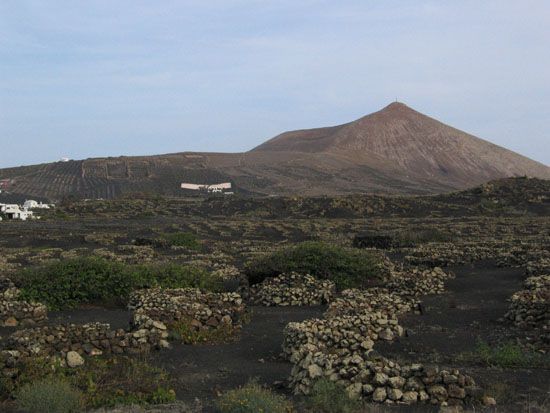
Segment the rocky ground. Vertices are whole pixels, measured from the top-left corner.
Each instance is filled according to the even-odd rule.
[[[497,407],[476,406],[477,411],[544,411],[549,409],[550,387],[550,366],[544,362],[520,359],[520,365],[507,365],[505,360],[488,360],[479,345],[494,349],[513,343],[527,350],[548,351],[547,332],[547,295],[544,278],[535,285],[525,283],[527,276],[546,276],[550,257],[550,222],[539,202],[535,214],[499,216],[475,215],[471,209],[464,217],[464,205],[479,205],[468,197],[478,196],[473,191],[455,199],[461,209],[433,214],[429,207],[416,200],[408,212],[395,200],[378,207],[374,215],[361,218],[351,201],[301,200],[300,205],[268,208],[268,201],[253,202],[246,216],[221,217],[216,208],[213,216],[193,203],[192,211],[175,209],[165,214],[139,216],[130,208],[129,215],[110,216],[109,204],[99,211],[90,208],[75,218],[52,217],[42,222],[3,222],[0,226],[0,272],[9,277],[21,269],[78,256],[96,256],[127,264],[153,263],[194,264],[220,276],[226,291],[241,292],[248,310],[225,308],[203,303],[192,314],[206,329],[220,325],[224,316],[238,313],[238,334],[227,342],[192,345],[170,340],[171,347],[152,352],[154,363],[169,371],[179,404],[158,411],[214,411],[212,402],[219,394],[255,378],[301,405],[304,395],[295,395],[290,387],[293,365],[283,353],[284,332],[289,323],[300,323],[306,320],[353,316],[358,311],[384,311],[384,316],[367,322],[370,328],[384,318],[388,324],[369,337],[368,350],[404,366],[422,363],[427,368],[434,366],[471,377],[484,393],[497,399]],[[406,281],[394,277],[366,292],[359,290],[336,292],[331,282],[287,275],[248,290],[242,288],[245,264],[254,257],[306,240],[318,240],[351,248],[355,236],[366,230],[387,235],[392,241],[378,245],[393,259],[397,273],[411,264]],[[36,314],[39,325],[52,327],[60,324],[109,323],[111,329],[127,329],[136,310],[102,305],[87,305],[72,310],[48,311],[48,319],[43,321],[41,306]],[[2,347],[14,331],[29,327],[28,316],[38,308],[12,304],[13,291],[8,288],[0,303],[1,312],[16,314],[16,322],[4,318],[0,333]],[[140,302],[156,303],[143,314],[161,317],[183,318],[178,309],[160,306],[173,291],[141,297]],[[169,245],[167,233],[190,232],[199,240],[199,248]],[[420,405],[416,406],[393,406],[390,411],[438,411],[438,406]],[[516,309],[511,314],[511,297],[518,297]],[[184,295],[200,301],[198,293]],[[392,389],[392,398],[404,397]],[[281,218],[290,210],[293,219]],[[217,208],[222,201],[216,201],[208,207]],[[461,396],[461,390],[453,387],[456,396]],[[337,216],[343,207],[347,216]],[[330,218],[323,216],[326,211],[334,216]],[[535,306],[530,297],[537,297]],[[382,216],[389,210],[392,216]]]
[[[550,370],[546,368],[509,368],[480,366],[477,360],[470,360],[466,355],[475,351],[480,339],[493,346],[515,340],[524,333],[511,329],[508,323],[502,319],[508,309],[510,296],[523,287],[524,271],[518,268],[499,268],[489,261],[474,264],[451,268],[457,277],[448,281],[446,293],[439,296],[423,297],[422,302],[422,315],[409,314],[401,317],[401,323],[406,330],[406,335],[394,342],[382,342],[378,348],[381,354],[407,361],[421,360],[448,366],[458,366],[476,378],[479,384],[493,393],[500,403],[502,411],[520,411],[525,405],[534,400],[544,403],[550,395]]]

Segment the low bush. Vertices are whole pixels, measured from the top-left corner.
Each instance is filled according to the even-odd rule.
[[[29,413],[75,413],[80,412],[83,406],[82,401],[83,396],[81,392],[66,381],[50,378],[42,380],[24,385],[17,393],[17,405],[20,409]]]
[[[222,395],[217,401],[217,406],[220,413],[288,413],[293,411],[292,404],[282,396],[275,394],[270,390],[253,381],[237,389],[231,390]]]
[[[150,264],[130,267],[132,273],[135,280],[134,288],[149,288],[157,286],[165,288],[184,288],[191,287],[209,291],[220,291],[222,287],[222,283],[220,279],[211,273],[203,269],[191,266],[184,266],[176,264]]]
[[[174,246],[185,247],[192,250],[201,250],[201,245],[194,234],[187,232],[176,232],[174,233],[166,233],[161,236],[161,240],[162,240],[169,245]]]
[[[478,363],[487,366],[506,368],[550,368],[550,356],[546,354],[536,353],[523,348],[515,343],[506,343],[496,346],[491,346],[483,340],[478,340],[475,351],[461,356],[461,358],[471,362]]]
[[[338,289],[361,287],[374,280],[382,277],[383,273],[380,258],[375,252],[353,249],[348,249],[333,245],[320,242],[305,242],[252,260],[246,264],[246,273],[250,283],[255,284],[261,282],[266,278],[289,272],[296,272],[304,274],[310,274],[318,278],[332,280],[336,285]]]
[[[124,305],[130,293],[137,288],[147,288],[157,286],[171,288],[195,287],[210,290],[216,290],[220,288],[220,284],[217,278],[203,270],[194,267],[171,264],[158,265],[146,265],[132,266],[95,257],[83,257],[51,263],[47,263],[41,266],[28,268],[21,271],[13,278],[22,291],[22,298],[44,303],[51,309],[73,308],[83,303],[98,303],[114,305]]]
[[[171,380],[167,372],[161,368],[153,366],[143,357],[118,356],[110,358],[88,358],[83,366],[77,369],[68,368],[44,358],[29,358],[18,365],[20,373],[15,382],[4,378],[1,395],[4,400],[14,394],[18,396],[18,400],[35,400],[28,396],[24,399],[21,395],[33,394],[40,395],[45,387],[37,383],[61,383],[60,389],[70,388],[79,395],[80,407],[86,409],[137,404],[141,405],[170,403],[175,400],[175,393],[171,388]],[[54,395],[63,393],[54,388],[50,391]],[[38,389],[30,393],[27,389],[34,389]],[[41,412],[50,410],[35,410]],[[7,386],[8,380],[12,383]]]
[[[101,359],[95,358],[88,361],[83,369],[64,370],[68,377],[77,387],[83,389],[86,406],[92,408],[136,404],[140,405],[153,404],[161,404],[175,401],[175,393],[170,387],[171,381],[167,372],[161,368],[153,366],[146,360],[130,357],[115,357],[107,359]]]
[[[0,376],[0,400],[5,400],[10,398],[21,388],[26,385],[40,381],[51,376],[52,372],[59,366],[52,366],[52,362],[42,357],[29,357],[18,362],[17,366],[19,373],[14,378],[10,377]]]
[[[105,302],[118,304],[126,298],[131,291],[134,284],[133,277],[128,273],[127,268],[124,264],[99,258],[88,257],[65,260],[25,269],[16,275],[15,280],[22,290],[22,295],[24,299],[42,302],[52,309],[71,308],[83,303]]]
[[[219,344],[229,342],[235,339],[239,330],[230,324],[220,324],[217,328],[209,329],[197,329],[191,325],[191,319],[183,319],[168,325],[170,340],[181,341],[186,344],[199,344],[203,343],[214,344]]]
[[[344,387],[336,383],[325,378],[316,381],[313,386],[309,397],[307,403],[313,412],[332,413],[351,413],[355,412],[359,409],[360,405],[359,401],[351,399],[347,393]]]

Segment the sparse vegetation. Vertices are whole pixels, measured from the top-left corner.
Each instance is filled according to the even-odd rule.
[[[174,233],[166,233],[161,235],[161,240],[165,242],[171,246],[185,247],[191,250],[201,250],[201,245],[197,238],[194,234],[187,232],[176,232]]]
[[[322,413],[350,413],[357,412],[361,405],[359,401],[351,399],[344,388],[338,384],[325,378],[316,381],[307,402],[312,411]]]
[[[158,404],[167,403],[175,400],[175,393],[170,387],[171,381],[166,371],[158,367],[152,366],[147,360],[128,357],[118,357],[107,359],[94,359],[89,361],[84,369],[65,370],[64,372],[72,382],[85,392],[86,406],[93,407],[138,404]]]
[[[547,330],[532,329],[546,320],[529,311],[504,315],[524,276],[548,274],[549,208],[548,181],[517,179],[445,195],[414,197],[363,195],[311,198],[286,198],[234,197],[203,199],[129,197],[125,199],[80,201],[45,212],[40,221],[1,222],[0,272],[22,289],[23,298],[45,302],[52,309],[77,309],[50,314],[50,324],[110,322],[113,331],[128,325],[127,296],[133,290],[151,287],[198,287],[204,290],[250,292],[240,288],[244,272],[255,282],[290,269],[310,273],[318,278],[335,280],[340,288],[373,286],[394,289],[395,285],[378,281],[388,271],[380,251],[348,248],[355,235],[387,236],[389,246],[369,245],[364,248],[394,248],[388,254],[397,265],[403,258],[406,275],[424,272],[423,267],[450,266],[456,280],[445,279],[444,296],[420,297],[421,308],[438,317],[397,316],[398,324],[417,335],[400,337],[401,345],[382,346],[377,342],[374,349],[402,366],[412,361],[470,373],[485,395],[496,398],[498,411],[533,411],[546,411],[549,362]],[[241,335],[241,326],[222,325],[216,305],[186,315],[196,321],[159,317],[157,325],[135,324],[127,336],[133,344],[126,346],[116,337],[107,344],[71,335],[71,343],[84,357],[85,364],[72,369],[60,366],[67,357],[57,334],[45,329],[42,335],[23,331],[30,327],[42,328],[43,319],[26,318],[30,312],[15,312],[2,331],[1,353],[0,402],[10,410],[17,407],[19,393],[44,381],[65,384],[82,395],[82,410],[119,404],[139,404],[145,407],[125,407],[121,411],[148,410],[147,404],[172,402],[176,393],[196,396],[210,408],[209,390],[232,388],[264,368],[267,378],[280,368],[280,360],[266,356],[268,347],[281,348],[281,332],[288,322],[327,317],[323,307],[296,307],[300,295],[278,296],[271,290],[269,297],[277,297],[277,305],[291,303],[287,307],[254,308],[254,317]],[[339,382],[319,381],[309,396],[292,398],[296,411],[312,413],[333,412],[389,412],[397,407],[349,400],[346,379]],[[254,411],[256,406],[271,406],[273,393],[256,383],[256,392],[247,387],[226,394],[218,401],[241,402],[224,407],[239,412]],[[138,343],[141,328],[158,333],[159,342],[151,341],[151,349],[162,348],[154,359],[128,358],[129,354],[150,348]],[[160,299],[146,312],[155,317],[168,299]],[[419,403],[401,408],[422,413],[432,404]],[[1,283],[7,297],[4,309],[10,309],[10,283]],[[364,302],[376,305],[386,294],[381,292]],[[471,330],[484,339],[475,346],[471,339]],[[85,304],[122,307],[104,311]],[[47,353],[59,358],[58,364],[42,359]],[[338,375],[355,374],[350,364]],[[514,208],[528,211],[526,215],[511,214]],[[174,372],[173,379],[156,365]],[[330,333],[343,331],[341,322]],[[504,317],[496,329],[493,320]],[[27,355],[40,347],[39,354]]]
[[[461,355],[462,360],[479,363],[488,366],[506,368],[532,368],[530,367],[546,368],[550,368],[550,356],[543,354],[529,351],[516,344],[511,342],[495,346],[491,346],[486,342],[482,340],[478,340],[474,353],[468,353]]]
[[[292,404],[282,396],[277,394],[253,381],[237,389],[228,391],[219,398],[216,403],[220,413],[289,413],[293,411]]]
[[[169,325],[169,338],[172,340],[181,341],[187,344],[202,344],[206,343],[211,344],[218,344],[234,340],[238,331],[232,326],[228,324],[222,324],[215,328],[210,329],[206,328],[197,329],[191,325],[191,320],[187,319],[183,319]]]
[[[382,273],[380,258],[372,252],[345,248],[321,242],[304,242],[253,260],[247,264],[246,271],[249,281],[253,284],[261,282],[268,277],[272,277],[285,272],[296,272],[304,274],[310,274],[321,279],[328,279],[334,282],[339,289],[358,287],[365,285],[369,282],[381,277]]]
[[[160,404],[175,401],[175,392],[170,388],[171,380],[165,370],[151,365],[147,359],[123,356],[108,358],[89,358],[84,366],[75,370],[43,358],[33,358],[25,360],[20,366],[20,374],[14,388],[5,387],[9,380],[4,378],[2,384],[2,397],[6,398],[14,391],[17,396],[18,403],[26,409],[33,405],[40,406],[41,410],[28,410],[32,412],[75,412],[85,408],[110,407],[118,405],[145,404]],[[70,410],[55,410],[58,400],[64,400]],[[51,404],[53,410],[46,410],[47,403]],[[72,411],[73,406],[79,407]]]
[[[66,381],[52,378],[47,378],[42,380],[24,385],[17,393],[17,404],[20,409],[30,413],[76,413],[80,412],[83,406],[82,400],[83,396],[81,392]]]

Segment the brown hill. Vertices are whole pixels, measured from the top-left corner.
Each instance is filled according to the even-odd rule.
[[[213,183],[231,180],[240,192],[270,195],[314,195],[365,192],[421,194],[442,192],[469,187],[497,178],[527,175],[550,179],[550,168],[510,151],[460,131],[419,113],[400,103],[393,103],[380,111],[350,123],[333,127],[287,132],[274,138],[246,153],[227,154],[219,153],[182,153],[141,157],[98,158],[78,161],[62,162],[14,168],[0,169],[0,180],[10,178],[9,191],[16,194],[57,199],[70,195],[86,198],[111,198],[126,193],[141,191],[172,195],[181,195],[180,182]]]
[[[400,169],[419,176],[455,187],[463,187],[501,177],[526,175],[550,178],[550,168],[513,152],[444,124],[418,112],[401,103],[395,102],[379,111],[347,124],[324,128],[286,132],[253,149],[255,151],[295,151],[315,153],[342,153],[353,154],[364,159],[376,156],[388,161]]]

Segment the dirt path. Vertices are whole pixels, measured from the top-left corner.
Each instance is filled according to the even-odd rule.
[[[252,307],[252,321],[244,327],[241,338],[238,342],[220,345],[204,345],[196,346],[173,344],[173,348],[157,353],[154,358],[176,378],[175,389],[179,399],[191,402],[196,398],[205,401],[213,400],[219,391],[231,389],[243,384],[252,378],[258,378],[260,382],[271,385],[275,382],[286,380],[290,374],[291,364],[279,358],[283,337],[283,329],[288,322],[321,316],[325,308],[321,307]]]

